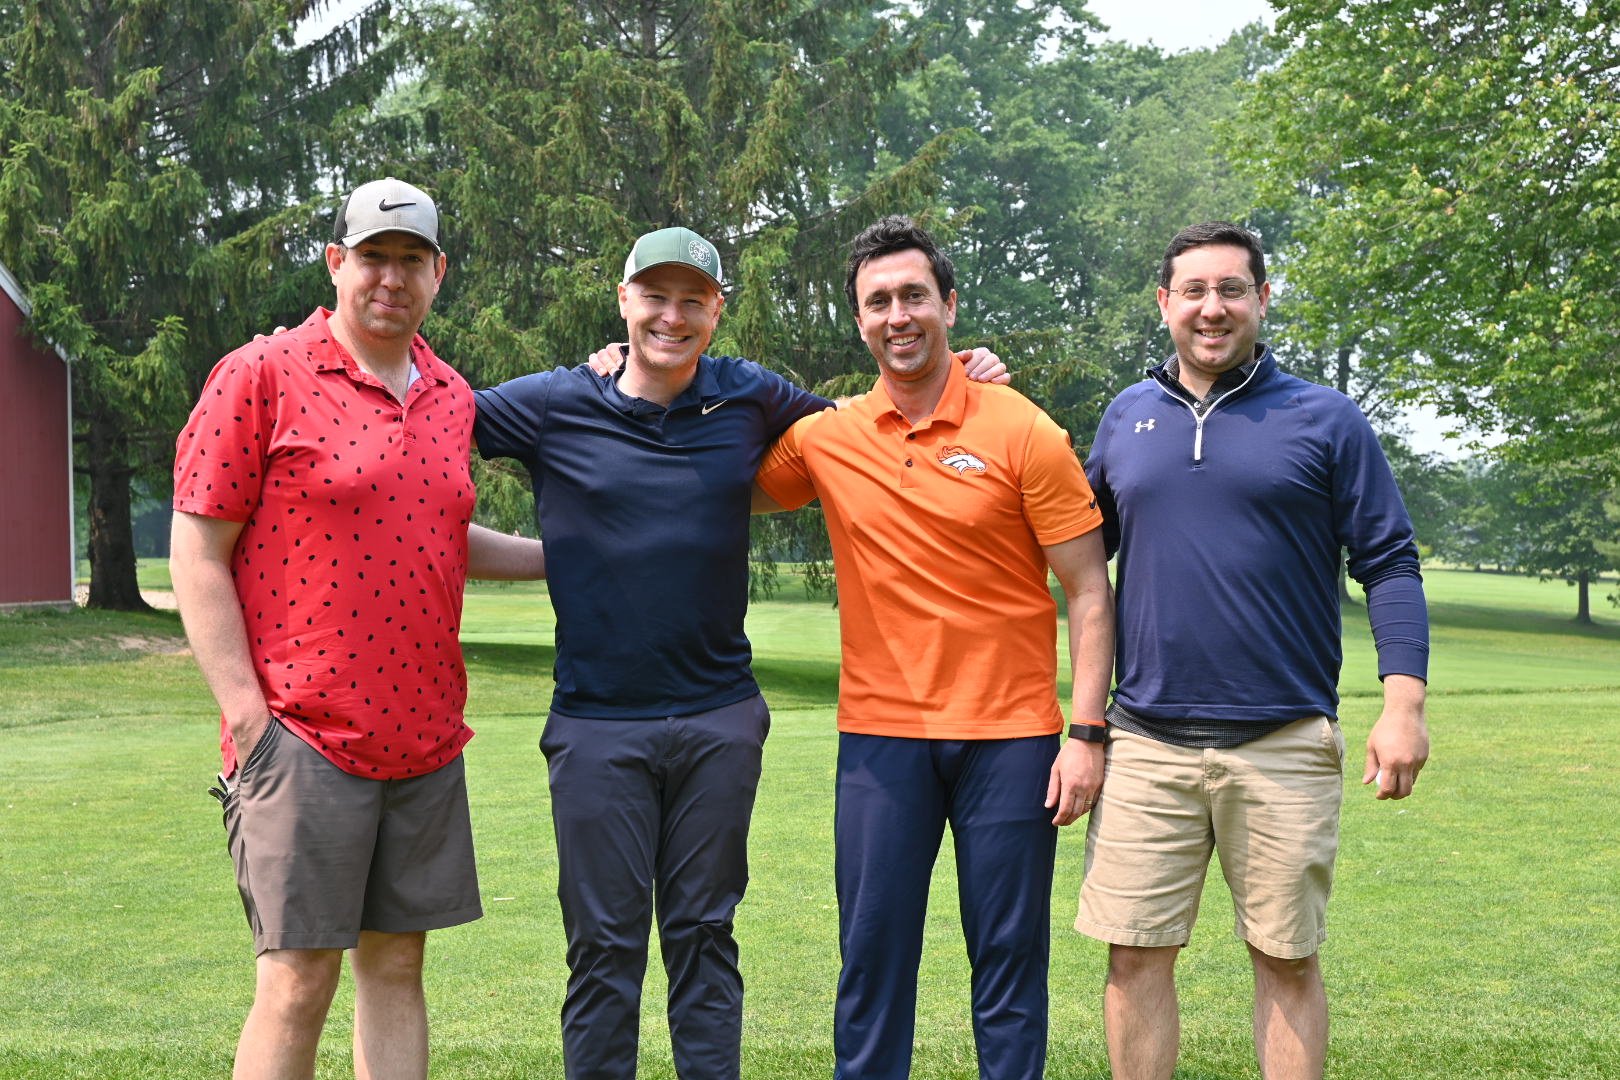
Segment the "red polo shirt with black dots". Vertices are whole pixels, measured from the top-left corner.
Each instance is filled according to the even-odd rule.
[[[319,309],[297,329],[238,348],[215,366],[176,446],[174,509],[243,523],[231,566],[256,671],[269,708],[291,730],[346,773],[391,780],[430,772],[453,760],[473,734],[463,720],[467,680],[458,639],[467,561],[467,530],[476,497],[468,460],[475,409],[470,387],[416,336],[410,350],[418,376],[400,403],[333,340],[326,309]],[[236,750],[222,721],[222,751],[226,776],[236,769]]]

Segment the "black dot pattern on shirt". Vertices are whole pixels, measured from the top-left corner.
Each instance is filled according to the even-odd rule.
[[[466,382],[417,344],[418,379],[401,403],[351,364],[325,335],[318,315],[295,331],[239,349],[216,366],[176,447],[175,506],[180,510],[244,522],[232,567],[253,654],[270,707],[295,725],[336,765],[354,774],[396,779],[433,770],[451,760],[470,736],[463,719],[467,680],[457,637],[466,569],[466,532],[476,494],[467,468],[474,404]]]

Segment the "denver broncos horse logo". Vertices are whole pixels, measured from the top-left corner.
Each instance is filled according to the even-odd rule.
[[[942,447],[938,453],[938,460],[943,464],[954,469],[961,475],[972,473],[984,473],[987,469],[985,462],[976,455],[962,447],[954,445],[947,445]]]

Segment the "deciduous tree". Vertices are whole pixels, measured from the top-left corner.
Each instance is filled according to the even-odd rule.
[[[1277,69],[1262,76],[1244,115],[1271,136],[1250,146],[1273,203],[1291,204],[1303,194],[1315,205],[1297,224],[1290,276],[1312,298],[1337,297],[1341,336],[1364,335],[1443,414],[1508,437],[1504,453],[1548,465],[1580,459],[1597,493],[1613,488],[1620,464],[1620,182],[1620,54],[1610,5],[1574,0],[1294,0],[1278,4],[1277,37],[1289,52]]]

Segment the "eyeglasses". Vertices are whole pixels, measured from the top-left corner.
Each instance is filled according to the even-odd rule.
[[[1241,300],[1257,287],[1254,284],[1240,279],[1223,279],[1214,286],[1214,290],[1222,301],[1229,302]],[[1187,302],[1200,303],[1206,299],[1212,288],[1204,282],[1193,282],[1180,289],[1168,289],[1168,293],[1179,293]]]

